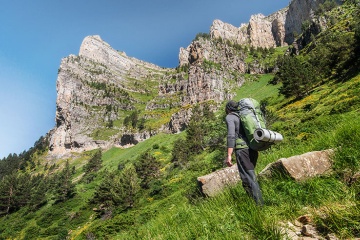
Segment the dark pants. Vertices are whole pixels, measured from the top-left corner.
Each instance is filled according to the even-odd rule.
[[[244,148],[246,149],[240,149],[236,150],[236,159],[239,172],[241,180],[242,180],[242,185],[249,196],[251,196],[255,201],[258,205],[263,205],[263,202],[261,190],[258,183],[256,179],[255,171],[254,170],[257,162],[258,156],[258,152],[248,148]]]

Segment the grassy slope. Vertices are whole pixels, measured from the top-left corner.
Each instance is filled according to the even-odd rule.
[[[196,177],[211,171],[211,161],[217,161],[218,154],[209,154],[205,152],[196,159],[187,170],[171,169],[170,159],[172,143],[183,134],[177,135],[160,134],[129,149],[119,149],[115,148],[103,153],[103,169],[114,170],[118,165],[134,161],[142,152],[149,151],[162,163],[164,193],[160,196],[151,197],[147,195],[142,196],[134,209],[124,212],[116,212],[113,218],[105,221],[96,218],[91,206],[86,201],[93,195],[94,189],[101,180],[101,175],[91,184],[78,184],[76,197],[64,203],[56,204],[50,203],[34,213],[27,213],[24,209],[1,220],[3,235],[24,238],[33,234],[45,239],[50,239],[55,236],[66,236],[69,232],[72,239],[84,239],[92,234],[99,237],[108,237],[118,239],[189,239],[193,238],[208,239],[238,239],[239,236],[252,238],[256,236],[273,239],[280,238],[278,228],[280,222],[292,221],[303,214],[313,214],[319,223],[329,221],[317,216],[326,212],[340,227],[333,227],[334,231],[347,237],[350,233],[341,225],[344,221],[337,213],[359,217],[359,210],[356,204],[356,189],[348,187],[344,182],[333,176],[317,178],[303,183],[296,183],[290,180],[282,179],[261,182],[266,206],[261,210],[255,207],[248,198],[240,185],[212,199],[199,199],[193,204],[188,197],[196,187]],[[323,86],[301,101],[291,103],[277,97],[276,87],[266,84],[271,75],[264,75],[257,81],[243,86],[238,92],[238,98],[251,96],[260,99],[272,97],[277,99],[272,106],[280,117],[273,125],[285,135],[285,141],[274,148],[261,154],[257,171],[279,158],[314,150],[319,150],[338,146],[339,129],[360,124],[358,116],[359,100],[350,106],[352,111],[347,111],[348,101],[359,98],[358,87],[360,75],[345,83]],[[87,156],[72,161],[73,165],[82,166]],[[82,169],[78,167],[76,176],[80,176]],[[340,114],[332,109],[345,109]],[[354,135],[360,138],[359,131],[355,129]],[[334,102],[338,97],[342,100]],[[347,226],[352,223],[345,222]],[[315,117],[309,117],[312,113]],[[357,152],[359,148],[352,151]]]

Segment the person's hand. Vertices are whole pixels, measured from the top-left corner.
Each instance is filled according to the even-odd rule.
[[[229,167],[233,166],[232,161],[232,159],[231,154],[229,157],[228,155],[225,161],[226,165]]]

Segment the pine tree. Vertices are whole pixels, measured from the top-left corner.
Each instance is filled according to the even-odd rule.
[[[276,82],[281,82],[282,86],[279,90],[285,97],[289,97],[293,96],[298,99],[308,95],[313,86],[315,86],[318,81],[314,67],[306,62],[303,62],[296,57],[286,56],[279,60],[279,70],[276,74],[274,80]]]
[[[90,183],[95,177],[96,172],[97,172],[101,169],[102,163],[102,153],[101,149],[98,149],[93,156],[89,159],[88,163],[84,166],[84,170],[85,174],[84,173],[83,181],[86,183]]]
[[[121,193],[122,191],[119,182],[119,173],[118,171],[114,172],[110,172],[106,171],[105,170],[103,180],[99,186],[97,187],[93,198],[92,197],[91,203],[99,204],[104,206],[104,208],[110,208],[114,206],[119,205],[121,201]]]
[[[60,172],[55,181],[55,193],[54,193],[56,202],[57,201],[65,201],[71,198],[75,195],[75,184],[72,183],[72,169],[71,169],[68,161],[66,161],[66,164],[64,169]]]
[[[4,177],[3,178],[0,183],[0,215],[4,215],[8,214],[13,210],[15,203],[15,198],[17,179],[16,174],[14,171],[13,173],[8,175]]]
[[[204,133],[205,129],[202,128],[202,126],[204,119],[202,116],[202,113],[200,108],[197,104],[197,106],[195,106],[192,112],[192,115],[188,126],[186,130],[187,134],[186,140],[189,145],[189,149],[192,153],[196,154],[202,151],[204,147],[203,142]]]
[[[126,208],[131,207],[133,207],[135,203],[137,194],[139,192],[140,188],[140,181],[137,175],[135,168],[133,164],[128,164],[125,168],[121,173],[120,177],[120,181],[119,181],[122,192],[122,206]]]
[[[16,179],[16,185],[14,193],[14,207],[13,205],[14,210],[17,210],[24,206],[28,205],[31,199],[31,191],[32,183],[30,174],[26,173],[22,173],[24,174],[17,174]]]
[[[141,180],[141,187],[145,188],[149,188],[149,185],[151,181],[157,178],[160,174],[160,167],[161,165],[159,161],[147,151],[141,155],[135,165],[136,172],[139,177]]]
[[[48,179],[43,176],[44,175],[40,175],[32,178],[32,182],[31,195],[29,205],[30,209],[35,210],[44,205],[47,201],[46,193],[47,193],[49,185],[48,183]]]

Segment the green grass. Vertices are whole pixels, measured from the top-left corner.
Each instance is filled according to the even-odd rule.
[[[273,78],[273,74],[267,74],[263,75],[259,75],[257,79],[244,82],[246,83],[236,91],[236,98],[233,99],[236,100],[240,100],[241,98],[245,98],[250,97],[256,99],[260,101],[267,98],[276,97],[278,98],[278,86],[268,84],[269,80]]]
[[[170,157],[170,149],[172,148],[172,144],[179,135],[167,134],[162,133],[152,137],[151,139],[141,142],[134,146],[129,148],[117,148],[115,147],[103,153],[103,167],[114,170],[120,163],[125,164],[130,162],[134,162],[140,155],[146,151],[152,151],[159,160],[164,162],[168,162]],[[158,145],[160,149],[154,149],[153,146]]]

